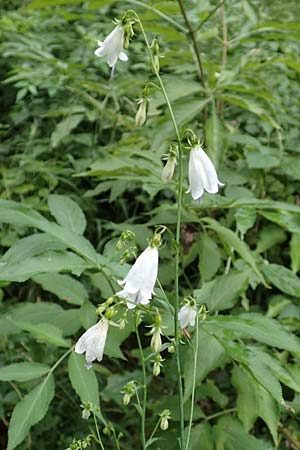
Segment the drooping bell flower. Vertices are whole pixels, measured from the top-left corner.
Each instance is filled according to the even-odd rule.
[[[119,281],[119,285],[124,285],[124,289],[117,293],[118,296],[127,299],[127,305],[129,309],[133,309],[138,304],[145,305],[149,303],[152,297],[154,286],[156,282],[158,270],[158,264],[159,256],[158,249],[154,246],[149,245],[138,257],[126,276],[123,281]]]
[[[193,305],[190,302],[181,307],[178,313],[178,319],[180,323],[181,328],[184,329],[189,325],[193,326],[195,325],[195,321],[196,315],[197,314],[195,306]]]
[[[75,352],[79,354],[85,353],[86,362],[86,366],[89,370],[92,366],[92,362],[95,360],[101,361],[103,357],[103,353],[106,341],[109,323],[108,319],[102,318],[99,322],[91,327],[80,337],[75,346]]]
[[[224,184],[219,181],[214,164],[206,153],[201,147],[202,146],[198,145],[191,148],[189,162],[188,175],[189,173],[189,188],[187,192],[191,192],[192,198],[196,200],[201,200],[204,192],[205,191],[209,193],[214,194],[218,192],[220,186],[224,186]]]
[[[117,25],[111,33],[107,36],[103,42],[98,41],[98,45],[99,47],[95,50],[94,54],[99,57],[106,56],[107,60],[107,64],[112,68],[112,74],[113,76],[115,66],[119,58],[122,61],[127,61],[128,57],[123,50],[124,44],[124,29],[122,25]]]

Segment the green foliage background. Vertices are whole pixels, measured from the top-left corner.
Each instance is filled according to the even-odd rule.
[[[117,280],[125,275],[129,266],[120,264],[115,245],[123,229],[133,230],[140,250],[145,248],[154,226],[161,224],[176,228],[176,179],[169,186],[161,183],[162,158],[175,138],[162,94],[153,88],[145,127],[135,128],[137,101],[146,82],[154,79],[139,29],[128,50],[129,63],[119,62],[112,81],[105,61],[93,56],[97,41],[111,32],[113,19],[132,7],[138,12],[150,37],[158,37],[161,54],[161,72],[181,130],[190,127],[202,137],[225,186],[218,195],[205,194],[202,204],[193,201],[188,194],[184,195],[180,287],[182,295],[190,293],[210,310],[207,320],[200,326],[196,400],[191,450],[261,450],[300,448],[299,418],[300,406],[299,330],[300,316],[300,219],[299,190],[300,185],[299,140],[300,104],[299,77],[300,6],[297,1],[263,0],[225,0],[224,5],[229,45],[224,55],[221,7],[215,0],[185,1],[187,11],[200,47],[206,87],[201,83],[192,47],[177,1],[101,1],[33,0],[29,2],[2,0],[0,4],[1,93],[0,120],[0,223],[1,266],[0,343],[1,356],[0,381],[1,448],[50,450],[67,448],[74,437],[82,439],[89,433],[90,423],[81,419],[80,402],[101,402],[102,412],[123,435],[121,449],[140,448],[138,413],[133,405],[123,406],[121,389],[130,379],[140,379],[141,372],[131,320],[124,331],[114,329],[110,332],[103,362],[87,373],[82,358],[72,353],[57,366],[56,361],[95,320],[95,307],[118,290]],[[157,379],[149,376],[148,435],[165,407],[173,411],[170,426],[149,448],[175,449],[178,420],[175,367],[172,357],[165,352],[162,373]],[[171,297],[174,283],[174,251],[166,236],[166,244],[160,252],[159,280]],[[184,396],[187,413],[190,405],[193,353],[186,340],[182,358],[184,369]],[[167,334],[172,335],[171,316],[163,316]],[[157,289],[156,306],[164,305],[162,293]],[[103,438],[107,449],[114,448],[110,435]],[[143,336],[144,352],[149,352],[149,337]]]

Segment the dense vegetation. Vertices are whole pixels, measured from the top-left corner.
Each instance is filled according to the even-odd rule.
[[[190,450],[269,450],[300,449],[300,343],[299,334],[300,314],[300,165],[299,161],[300,117],[300,7],[297,1],[265,0],[138,1],[0,0],[1,97],[0,114],[0,244],[1,248],[0,273],[0,417],[0,448],[41,450],[101,448],[94,437],[96,420],[105,450],[142,448],[140,428],[143,359],[146,365],[148,396],[145,429],[148,449],[178,450],[179,409],[176,359],[170,348],[174,335],[172,312],[176,301],[176,251],[180,252],[179,281],[180,300],[190,295],[209,312],[200,316],[197,332],[194,326],[179,334],[185,425],[187,430],[193,394],[194,357],[196,352],[195,399]],[[113,79],[105,60],[94,56],[98,38],[103,40],[114,27],[112,21],[132,8],[138,13],[150,41],[158,39],[160,71],[179,127],[183,151],[183,189],[187,190],[188,141],[186,129],[192,129],[200,138],[226,186],[216,194],[205,194],[201,203],[183,193],[179,249],[174,237],[177,221],[179,170],[169,184],[161,182],[161,173],[170,145],[175,148],[176,139],[166,102],[149,62],[149,57],[139,25],[134,24],[134,35],[127,50],[128,62],[118,61]],[[150,307],[161,314],[163,338],[160,373],[152,374],[157,356],[151,352],[149,331],[154,319],[145,310],[128,312],[124,329],[110,326],[103,361],[86,370],[83,358],[71,350],[82,333],[97,321],[95,309],[120,290],[119,283],[160,224],[169,229],[162,236],[158,280]],[[147,81],[150,90],[146,124],[137,128],[135,115]],[[165,409],[171,411],[168,428],[150,436]],[[138,387],[129,404],[124,406],[124,391],[132,379]],[[111,320],[119,326],[126,311],[123,306]],[[91,406],[93,402],[91,417],[82,418]],[[145,358],[139,352],[139,337]]]

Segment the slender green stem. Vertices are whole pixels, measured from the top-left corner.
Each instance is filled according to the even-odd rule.
[[[176,360],[178,384],[179,403],[180,415],[180,446],[183,450],[184,430],[184,420],[183,397],[183,393],[181,368],[179,348],[178,325],[179,297],[179,275],[180,253],[180,239],[181,223],[182,207],[183,185],[183,181],[182,158],[183,160],[181,141],[179,130],[177,124],[171,104],[162,79],[154,63],[151,47],[141,21],[135,12],[134,13],[140,26],[147,48],[153,70],[157,78],[166,102],[177,139],[178,145],[178,188],[177,205],[176,240],[175,271],[175,290],[174,325],[174,330],[176,350]]]
[[[221,416],[224,415],[228,414],[232,412],[236,412],[238,410],[235,408],[230,408],[219,412],[206,417],[205,420],[208,421],[212,420],[213,419]]]
[[[157,9],[140,1],[136,0],[124,0],[126,1],[137,6],[140,6],[154,13],[163,19],[168,22],[173,26],[179,30],[185,33],[187,32],[187,31],[184,26],[183,26],[167,15],[163,13]]]
[[[139,349],[142,368],[143,376],[143,401],[141,407],[142,411],[141,422],[141,430],[142,446],[143,450],[146,450],[146,446],[145,425],[146,416],[147,394],[147,383],[146,368],[144,356],[139,332],[138,327],[138,316],[136,312],[135,317],[135,328],[138,345]]]
[[[207,89],[202,61],[201,55],[201,51],[200,46],[197,40],[196,33],[193,29],[184,5],[183,0],[177,0],[182,14],[185,22],[188,29],[197,63],[198,67],[198,77],[202,85],[206,95]],[[207,104],[205,104],[202,113],[203,134],[204,142],[204,146],[206,143],[206,128],[208,111],[207,110]]]
[[[116,432],[114,427],[113,429],[113,434],[117,450],[120,450],[119,439],[117,437]]]
[[[194,29],[194,33],[195,32],[202,28],[205,23],[209,20],[220,7],[223,3],[223,0],[208,14],[208,16]]]
[[[100,434],[98,425],[97,420],[95,414],[96,413],[93,413],[93,417],[96,430],[98,440],[98,444],[99,443],[102,450],[106,450],[105,449],[102,442]]]
[[[159,418],[150,436],[148,440],[149,441],[153,438],[160,424],[161,420],[161,418]]]
[[[190,439],[193,420],[194,411],[195,395],[196,380],[197,364],[198,355],[199,343],[199,324],[198,315],[196,318],[196,330],[195,339],[196,339],[195,346],[194,355],[193,376],[192,387],[191,404],[190,417],[188,427],[186,442],[185,449],[188,450],[189,448],[189,443]]]

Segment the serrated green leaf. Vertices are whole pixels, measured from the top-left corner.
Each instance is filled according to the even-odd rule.
[[[224,227],[217,222],[213,219],[209,218],[204,218],[203,221],[208,224],[209,228],[213,229],[220,237],[223,240],[237,252],[241,257],[241,258],[245,260],[259,277],[263,284],[265,284],[264,278],[262,274],[258,268],[254,257],[253,256],[251,251],[245,242],[241,241],[238,237],[236,233],[229,229]]]
[[[77,203],[76,203],[70,198],[63,195],[50,195],[48,198],[48,205],[51,213],[59,224],[64,228],[68,229],[78,234],[83,234],[86,226],[86,220],[84,215]]]
[[[216,448],[216,450],[266,450],[266,449],[262,441],[246,433],[238,419],[229,416],[225,416],[219,420],[217,425],[213,427],[213,432]]]
[[[248,371],[235,365],[232,372],[232,382],[238,392],[237,406],[238,416],[244,426],[246,431],[250,430],[258,417],[265,421],[272,435],[275,445],[278,441],[278,428],[280,415],[279,406],[269,393],[269,392],[264,389]]]
[[[227,309],[235,305],[240,296],[247,288],[249,283],[250,271],[246,271],[244,272],[235,273],[233,272],[217,277],[213,280],[207,283],[205,283],[203,287],[194,291],[194,296],[200,304],[205,304],[210,312]]]
[[[209,332],[218,332],[222,331],[230,334],[231,333],[235,334],[241,338],[248,339],[253,339],[262,343],[299,354],[300,352],[300,339],[291,333],[290,333],[279,323],[277,321],[256,313],[250,313],[248,314],[241,314],[238,316],[216,316],[213,318],[209,318],[201,325]]]
[[[19,402],[16,406],[12,414],[9,426],[8,435],[8,443],[7,450],[12,450],[24,440],[31,427],[41,420],[47,412],[50,403],[54,395],[54,382],[53,375],[49,374],[46,378]]]
[[[45,341],[51,344],[61,347],[68,347],[70,346],[69,342],[62,337],[62,330],[54,325],[47,323],[43,323],[33,324],[26,322],[20,321],[16,321],[15,324],[22,329],[32,334],[37,340]]]
[[[297,273],[300,269],[300,234],[293,233],[290,242],[290,248],[291,268],[293,272],[293,273]]]
[[[201,278],[205,281],[210,280],[215,274],[218,270],[220,266],[221,262],[221,258],[219,249],[217,245],[207,234],[202,234],[199,245],[199,267]]]
[[[213,450],[214,448],[212,433],[211,426],[207,423],[200,423],[193,426],[191,434],[191,450]]]
[[[98,408],[100,404],[98,381],[93,369],[87,369],[85,366],[85,357],[74,352],[72,352],[69,357],[68,362],[68,372],[71,383],[74,389],[80,398],[81,402],[89,402],[93,403]]]
[[[82,305],[88,296],[87,292],[83,285],[79,281],[75,280],[69,276],[55,273],[50,274],[41,274],[34,277],[32,280],[41,285],[43,289],[56,295],[60,299],[72,304],[78,305]]]
[[[283,266],[276,264],[270,264],[263,267],[263,272],[270,282],[275,286],[281,291],[295,297],[300,297],[300,278],[293,272],[287,268]]]
[[[251,228],[252,228],[255,222],[256,218],[256,210],[252,208],[246,207],[241,207],[236,211],[235,216],[238,231],[242,234],[242,236]]]
[[[201,327],[198,334],[199,346],[197,360],[196,385],[200,384],[209,372],[224,364],[227,358],[227,354],[224,348],[214,336],[206,332]],[[185,384],[184,399],[187,400],[191,394],[192,390],[192,383],[193,381],[191,375],[194,365],[194,352],[190,349],[188,349],[185,354],[184,367],[184,376]],[[195,336],[192,341],[195,342]]]
[[[64,244],[52,236],[45,234],[35,234],[21,239],[15,242],[3,256],[1,261],[7,261],[11,263],[21,262],[31,257],[51,250],[58,251],[63,251],[67,248]]]
[[[40,377],[44,375],[50,371],[50,367],[44,364],[24,362],[13,364],[0,368],[0,381],[13,381],[22,382],[32,380]]]
[[[86,261],[74,253],[68,252],[47,252],[47,253],[39,256],[35,256],[19,262],[9,263],[10,262],[4,263],[1,267],[0,276],[0,280],[7,281],[13,281],[22,282],[43,272],[51,272],[69,271],[75,274],[80,275],[89,265]]]

